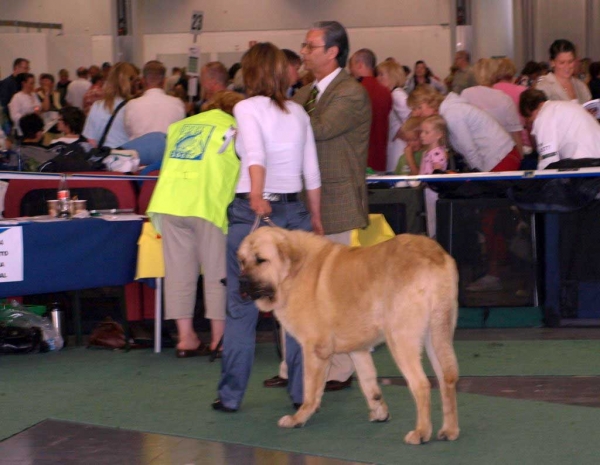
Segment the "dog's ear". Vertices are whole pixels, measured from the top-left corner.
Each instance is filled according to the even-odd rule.
[[[291,277],[295,276],[301,267],[304,255],[298,247],[286,238],[286,240],[279,241],[277,244],[278,253],[282,262],[286,264],[286,268],[288,268],[287,276]]]

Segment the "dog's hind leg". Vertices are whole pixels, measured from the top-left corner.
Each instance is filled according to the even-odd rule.
[[[288,415],[283,417],[279,420],[278,425],[285,428],[302,427],[320,406],[321,401],[323,394],[327,371],[330,361],[330,357],[320,356],[315,348],[309,348],[303,347],[303,360],[304,396],[303,403],[295,415]]]
[[[421,361],[422,343],[419,336],[420,328],[406,327],[399,331],[386,335],[387,344],[401,372],[406,380],[416,405],[417,420],[415,429],[407,434],[403,440],[408,444],[421,444],[430,440],[432,432],[430,398],[431,387],[423,369]]]
[[[372,422],[384,422],[390,419],[387,405],[383,399],[382,393],[380,387],[377,382],[377,374],[370,351],[356,351],[349,354],[354,364],[361,389],[367,402],[369,410],[369,420]]]
[[[426,349],[429,359],[438,379],[443,411],[443,423],[442,428],[438,431],[437,438],[444,440],[456,440],[460,433],[458,422],[456,387],[459,375],[457,361],[452,342],[452,332],[448,328],[438,327],[438,323],[433,323],[426,341]]]

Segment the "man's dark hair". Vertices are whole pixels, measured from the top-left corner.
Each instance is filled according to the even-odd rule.
[[[97,75],[93,75],[90,80],[91,84],[93,85],[104,79],[104,76],[101,74],[95,74]]]
[[[323,21],[317,22],[313,25],[313,29],[319,29],[324,32],[325,50],[335,46],[338,48],[338,53],[336,57],[339,67],[344,68],[347,63],[349,51],[349,40],[345,29],[338,21]]]
[[[88,69],[84,67],[79,67],[76,71],[77,76],[83,78],[87,78],[87,77],[89,73]]]
[[[27,114],[21,117],[19,121],[19,126],[23,134],[23,139],[34,139],[38,132],[42,131],[44,127],[44,123],[42,118],[36,113],[30,113],[32,114]]]
[[[35,78],[34,74],[28,73],[19,73],[15,78],[15,80],[17,84],[17,88],[21,91],[23,83],[27,81],[30,78]]]
[[[241,63],[237,62],[238,63],[234,63],[228,70],[229,81],[230,79],[232,82],[237,72],[241,67]]]
[[[589,73],[592,79],[596,79],[599,77],[600,73],[600,61],[595,61],[597,62],[592,62],[589,67]]]
[[[13,62],[13,69],[20,65],[20,64],[24,62],[28,62],[30,61],[24,58],[16,58]]]
[[[519,101],[519,110],[522,116],[526,118],[530,117],[534,111],[538,109],[539,106],[548,100],[545,93],[539,89],[529,88],[521,93]]]
[[[528,61],[525,65],[521,72],[522,75],[530,76],[532,75],[541,73],[542,69],[540,63],[533,61]]]
[[[301,63],[301,59],[299,55],[295,52],[289,49],[282,49],[282,50],[286,57],[288,61],[291,65],[300,65]]]
[[[354,60],[364,64],[368,68],[371,70],[374,70],[377,64],[376,54],[371,50],[366,48],[363,48],[354,53]]]
[[[84,112],[80,108],[76,107],[64,107],[58,112],[63,121],[70,129],[72,133],[80,135],[83,130],[85,122],[86,117]]]

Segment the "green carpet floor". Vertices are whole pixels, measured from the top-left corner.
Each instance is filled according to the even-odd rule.
[[[366,405],[358,387],[325,395],[322,409],[303,429],[285,430],[275,426],[279,417],[292,411],[284,389],[263,389],[262,380],[275,374],[278,362],[272,344],[259,344],[253,374],[242,409],[234,415],[211,411],[210,404],[215,395],[220,365],[203,359],[176,360],[172,349],[156,356],[149,349],[126,353],[99,350],[67,349],[58,353],[0,357],[0,439],[4,439],[46,418],[69,420],[99,425],[227,442],[381,464],[544,464],[596,464],[600,455],[599,435],[600,409],[463,394],[458,395],[462,436],[454,443],[434,441],[418,447],[404,445],[401,440],[414,423],[414,405],[406,387],[384,385],[383,392],[392,414],[392,421],[384,424],[372,424],[367,421]],[[462,374],[466,376],[513,375],[600,375],[600,340],[592,341],[456,341],[456,348]],[[397,376],[398,372],[385,348],[380,348],[374,355],[381,376]],[[434,429],[440,428],[440,404],[437,391],[433,390]]]

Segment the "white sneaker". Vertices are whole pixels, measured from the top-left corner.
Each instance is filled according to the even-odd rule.
[[[485,275],[472,283],[466,287],[467,291],[475,292],[496,291],[501,290],[503,287],[501,282],[498,277],[489,275]]]

